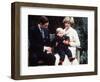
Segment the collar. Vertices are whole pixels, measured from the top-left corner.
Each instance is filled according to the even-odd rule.
[[[38,27],[40,31],[42,30],[39,24],[38,23]]]

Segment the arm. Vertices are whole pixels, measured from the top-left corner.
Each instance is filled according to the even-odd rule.
[[[80,45],[80,43],[78,35],[76,31],[74,31],[71,38],[71,41],[69,42],[70,46],[72,46],[79,47]]]
[[[30,48],[31,48],[36,51],[43,51],[43,43],[42,43],[39,35],[37,35],[38,33],[37,29],[35,28],[37,27],[31,27],[29,30],[29,38],[28,36],[30,43]]]
[[[72,34],[71,32],[69,36],[70,40],[64,40],[63,43],[67,45],[75,47],[79,47],[80,45],[80,43],[78,35],[76,31],[73,31]]]

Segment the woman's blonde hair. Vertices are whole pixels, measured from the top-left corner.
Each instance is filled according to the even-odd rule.
[[[67,18],[66,16],[63,20],[63,23],[70,22],[70,24],[74,24],[74,18],[72,17],[67,16]]]

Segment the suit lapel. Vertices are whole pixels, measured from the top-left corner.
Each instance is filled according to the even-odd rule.
[[[38,35],[36,36],[40,36],[43,40],[42,34],[38,26],[37,29],[37,33]]]

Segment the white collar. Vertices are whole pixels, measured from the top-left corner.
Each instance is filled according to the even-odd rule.
[[[38,27],[40,31],[42,30],[39,24],[38,23]]]

